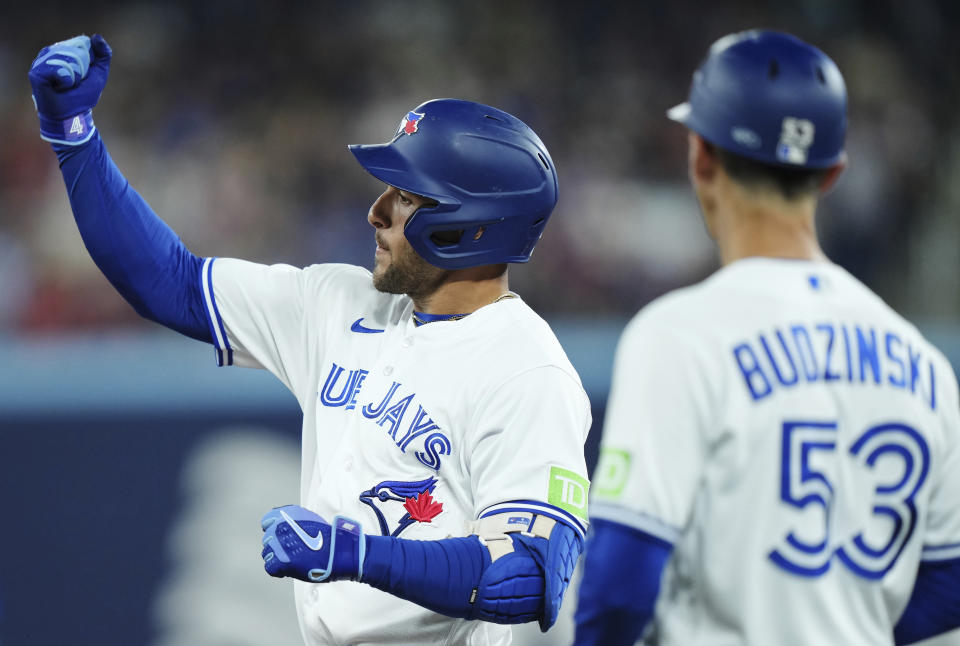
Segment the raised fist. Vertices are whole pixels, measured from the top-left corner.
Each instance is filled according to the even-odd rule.
[[[33,62],[29,74],[33,97],[40,121],[42,139],[56,143],[78,145],[88,140],[95,130],[91,110],[96,104],[106,84],[112,51],[101,35],[79,36],[43,48]]]

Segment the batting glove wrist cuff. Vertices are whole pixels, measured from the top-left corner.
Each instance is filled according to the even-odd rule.
[[[52,119],[38,113],[40,124],[41,139],[56,144],[75,146],[81,145],[90,140],[96,130],[91,109],[85,112],[63,119]]]
[[[335,580],[347,579],[359,581],[362,577],[366,546],[366,540],[360,525],[354,520],[341,516],[335,516],[333,525],[331,553],[331,563],[324,579]]]

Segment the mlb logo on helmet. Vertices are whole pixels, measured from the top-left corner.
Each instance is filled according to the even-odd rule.
[[[808,152],[814,140],[815,126],[811,120],[792,117],[784,117],[782,124],[782,130],[776,150],[776,156],[779,162],[802,165],[807,163]]]
[[[418,131],[418,123],[425,115],[425,113],[419,113],[411,111],[410,110],[401,122],[398,128],[397,134],[403,132],[410,135]]]

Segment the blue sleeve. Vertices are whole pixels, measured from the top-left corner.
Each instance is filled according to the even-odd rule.
[[[212,337],[204,307],[201,283],[202,259],[191,253],[169,227],[157,217],[146,202],[134,191],[113,162],[97,132],[88,142],[80,146],[54,145],[76,222],[85,245],[95,263],[111,283],[140,315],[195,339],[211,343]]]
[[[583,572],[575,618],[576,626],[575,646],[603,645],[608,646],[632,646],[640,637],[653,616],[663,570],[672,550],[672,545],[658,538],[615,522],[593,519],[586,549]]]
[[[912,595],[904,612],[895,627],[894,636],[896,645],[909,644],[943,633],[960,626],[960,558],[944,561],[931,561],[921,562]]]
[[[446,616],[468,618],[472,609],[471,599],[473,590],[483,571],[490,563],[490,555],[475,536],[428,541],[407,540],[388,536],[368,536],[366,552],[363,568],[362,582]]]

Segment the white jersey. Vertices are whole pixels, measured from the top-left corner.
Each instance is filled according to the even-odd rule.
[[[665,645],[891,645],[893,629],[911,594],[919,561],[960,558],[960,425],[956,379],[948,362],[917,330],[844,270],[830,263],[756,258],[733,262],[699,285],[673,292],[645,308],[625,330],[618,349],[590,515],[640,529],[675,545],[665,572],[650,641]]]
[[[361,522],[365,533],[429,540],[468,535],[476,519],[506,510],[536,511],[567,522],[582,534],[586,521],[587,483],[583,447],[591,423],[589,402],[577,375],[548,325],[519,298],[505,299],[482,308],[460,320],[414,326],[410,298],[377,292],[367,269],[347,265],[315,265],[302,270],[285,265],[267,266],[231,259],[207,259],[203,271],[204,294],[220,363],[262,367],[275,374],[295,395],[303,411],[301,505],[330,520],[338,513]],[[302,633],[307,644],[505,644],[510,642],[510,627],[445,617],[361,583],[346,581],[318,584],[295,581],[296,600]]]

